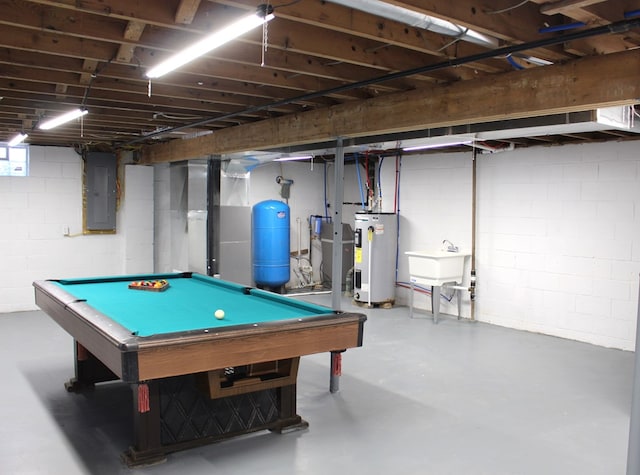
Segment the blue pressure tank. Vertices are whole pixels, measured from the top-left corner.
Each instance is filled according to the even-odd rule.
[[[252,209],[252,256],[253,278],[257,285],[276,288],[286,284],[290,278],[290,210],[288,205],[282,202],[274,200],[268,200],[255,204]]]

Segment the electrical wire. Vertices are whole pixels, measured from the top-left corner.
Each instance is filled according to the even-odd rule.
[[[440,52],[444,50],[450,46],[462,40],[463,37],[468,33],[469,29],[470,28],[467,28],[460,32],[459,36],[454,37],[454,39],[440,48],[435,51]]]
[[[522,70],[526,68],[525,67],[516,62],[514,58],[513,58],[511,54],[510,54],[506,56],[507,61],[516,69],[518,70]]]
[[[430,295],[431,293],[431,289],[430,289],[423,287],[414,284],[414,290],[420,293],[427,294],[425,295]],[[396,286],[399,287],[410,289],[411,288],[411,284],[407,282],[400,282],[396,281]]]
[[[507,12],[513,10],[522,6],[526,4],[530,0],[525,0],[517,4],[500,10],[486,11],[485,9],[484,13],[488,15],[498,14]]]
[[[367,202],[366,200],[367,206],[367,207],[371,206],[373,200],[371,198],[372,189],[370,181],[369,170],[369,153],[367,150],[365,153],[365,167],[366,183],[366,187],[367,195],[366,193]]]
[[[538,32],[541,33],[560,32],[586,26],[585,22],[573,22],[575,23],[556,25],[540,28],[539,28]]]
[[[413,287],[416,292],[427,295],[431,295],[433,290],[414,284]],[[407,282],[396,281],[395,284],[398,287],[406,288],[407,289],[411,289],[411,284]],[[447,296],[446,294],[440,293],[440,297],[450,303],[455,295],[455,288],[451,296]]]
[[[382,212],[382,196],[383,198],[382,191],[381,180],[380,180],[383,161],[384,161],[384,156],[379,154],[378,158],[379,162],[378,167],[378,180],[377,184],[378,192],[378,210]]]
[[[364,211],[365,208],[365,197],[364,197],[362,181],[361,176],[359,160],[357,154],[355,156],[356,167],[356,171],[358,183],[358,187],[361,201],[361,206]]]

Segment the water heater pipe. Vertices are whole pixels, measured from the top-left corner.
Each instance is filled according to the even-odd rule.
[[[475,260],[476,248],[476,205],[477,183],[477,165],[478,149],[474,147],[472,153],[472,204],[471,227],[471,270],[470,293],[470,320],[475,322],[475,304],[476,264]]]
[[[299,260],[301,256],[301,221],[300,217],[296,217],[297,227],[297,235],[298,233],[297,240],[297,248],[298,266],[299,264]]]
[[[371,306],[371,291],[372,287],[371,283],[372,271],[372,265],[373,243],[373,227],[369,225],[368,232],[368,240],[369,244],[368,253],[368,278],[367,276],[368,294],[367,302],[369,309]]]

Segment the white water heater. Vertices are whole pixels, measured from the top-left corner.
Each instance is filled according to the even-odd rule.
[[[393,305],[395,298],[396,255],[397,251],[397,214],[391,213],[357,212],[355,216],[354,249],[354,301],[371,305],[380,305],[387,306]]]

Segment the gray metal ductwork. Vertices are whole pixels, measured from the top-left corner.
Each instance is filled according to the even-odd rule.
[[[457,38],[461,40],[480,45],[484,47],[495,48],[499,45],[498,40],[489,36],[480,33],[450,22],[411,10],[403,7],[397,6],[378,0],[329,0],[330,2],[385,18],[403,23],[410,26]]]

